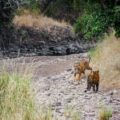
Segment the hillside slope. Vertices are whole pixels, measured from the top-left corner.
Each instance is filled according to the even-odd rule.
[[[72,27],[68,24],[62,21],[61,22],[53,20],[53,19],[40,15],[41,16],[36,16],[28,14],[23,14],[25,15],[17,16],[15,17],[13,21],[15,28],[14,33],[13,31],[14,36],[13,43],[12,41],[9,45],[9,51],[8,49],[9,56],[14,55],[14,56],[18,54],[21,55],[29,54],[40,55],[66,55],[76,53],[80,53],[85,52],[90,49],[90,48],[95,46],[95,42],[93,41],[85,41],[81,36],[77,36],[74,32]]]

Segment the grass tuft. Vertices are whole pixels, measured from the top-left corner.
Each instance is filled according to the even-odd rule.
[[[104,108],[100,111],[100,116],[99,120],[109,120],[112,116],[112,111],[110,109]]]
[[[81,118],[80,117],[80,113],[77,111],[71,106],[66,106],[64,113],[64,115],[66,118],[67,119],[76,120],[80,120]]]

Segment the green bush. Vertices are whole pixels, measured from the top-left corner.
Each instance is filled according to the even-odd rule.
[[[107,13],[104,13],[100,12],[99,15],[97,11],[93,12],[95,13],[91,13],[85,12],[81,18],[80,16],[74,26],[75,27],[75,31],[77,32],[81,32],[83,33],[85,38],[90,39],[91,37],[95,37],[100,36],[108,30],[109,24],[111,22],[109,17],[107,17]]]
[[[84,2],[81,0],[56,0],[52,2],[42,11],[46,11],[44,13],[49,16],[56,17],[54,18],[58,18],[62,17],[63,19],[66,19],[66,17],[68,17],[70,22],[72,18],[73,20],[74,18],[76,13],[77,15],[79,12],[80,11],[84,8],[82,7]],[[72,17],[70,18],[69,19],[69,15],[70,13]],[[65,18],[63,17],[64,15],[66,13],[67,15],[66,14]],[[61,12],[64,11],[65,12],[65,13],[64,13]]]
[[[17,8],[17,4],[11,0],[0,0],[0,25],[6,24],[10,22],[11,22],[12,18],[13,18],[15,9]]]
[[[26,0],[25,4],[26,2],[26,4],[22,7],[28,9],[32,12],[35,13],[39,13],[40,11],[40,6],[39,1],[35,0]]]
[[[86,39],[97,38],[100,36],[101,36],[105,33],[109,32],[109,28],[112,27],[115,29],[117,37],[118,36],[120,36],[120,8],[119,4],[118,6],[114,5],[114,6],[111,5],[112,3],[109,5],[105,7],[107,8],[103,8],[100,3],[92,3],[88,2],[90,3],[86,3],[86,6],[84,6],[84,11],[82,15],[83,16],[78,17],[78,19],[77,19],[75,24],[74,25],[75,32],[80,33],[82,33]]]
[[[120,6],[116,6],[114,9],[114,28],[116,31],[116,36],[119,37],[120,37]]]

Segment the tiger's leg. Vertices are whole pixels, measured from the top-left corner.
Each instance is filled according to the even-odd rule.
[[[89,78],[87,78],[87,86],[86,90],[90,89],[89,88]]]
[[[76,75],[76,73],[74,73],[74,78]]]
[[[87,89],[86,87],[85,92],[89,91],[91,86],[90,87],[90,82],[88,78],[87,81]]]
[[[99,89],[99,83],[100,82],[96,83],[96,93]]]
[[[92,86],[92,84],[89,80],[88,83],[87,90],[90,91]]]
[[[95,84],[93,84],[92,86],[93,88],[94,93],[96,91],[95,88]]]

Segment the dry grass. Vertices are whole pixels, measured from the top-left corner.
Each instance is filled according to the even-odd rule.
[[[28,10],[24,10],[23,14],[19,15],[16,15],[14,19],[13,18],[13,23],[17,26],[21,27],[22,26],[28,27],[41,28],[45,28],[43,29],[48,28],[51,26],[56,26],[65,27],[69,24],[64,21],[57,21],[51,18],[45,17],[47,16],[39,15],[35,15],[31,14]]]
[[[51,120],[51,116],[50,112],[45,112],[45,114],[42,110],[41,114],[39,114],[39,110],[36,107],[34,99],[34,95],[31,84],[31,80],[32,74],[34,74],[36,67],[37,67],[34,61],[35,60],[28,62],[24,59],[10,59],[6,60],[1,60],[0,63],[1,68],[0,75],[0,120]]]
[[[80,120],[81,119],[80,112],[77,111],[73,108],[75,107],[70,106],[66,106],[65,110],[64,111],[64,115],[66,119],[75,120]]]
[[[35,120],[34,102],[33,97],[32,90],[30,86],[30,80],[31,76],[29,71],[29,67],[25,67],[25,63],[23,62],[22,61],[21,65],[17,63],[18,62],[11,59],[12,60],[7,59],[9,60],[1,60],[0,62],[1,66],[0,77],[0,99],[0,119],[3,120],[23,120]]]
[[[0,60],[0,67],[1,65],[0,73],[2,73],[6,72],[12,74],[16,74],[22,76],[22,77],[31,79],[38,65],[37,66],[38,62],[36,65],[35,59],[31,59],[29,60],[23,57],[19,58],[11,59],[6,59]]]
[[[99,44],[98,45],[96,49],[95,50],[91,50],[90,53],[92,57],[92,63],[93,69],[99,69],[100,71],[101,82],[100,82],[102,86],[108,89],[113,89],[120,88],[120,40],[115,37],[113,32],[110,36],[106,36],[104,40]]]
[[[99,120],[110,120],[110,119],[112,116],[112,110],[109,108],[103,107],[105,108],[102,108],[101,112],[100,110]]]

